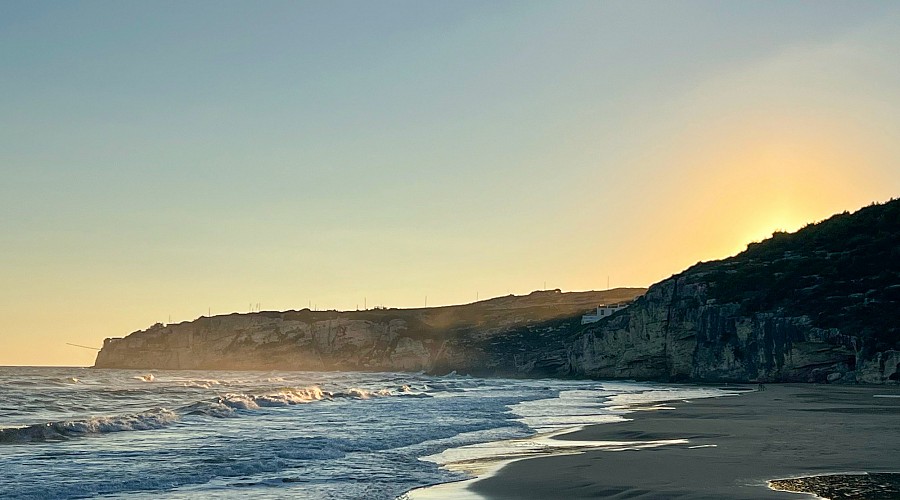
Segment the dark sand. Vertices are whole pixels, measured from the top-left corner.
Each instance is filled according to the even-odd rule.
[[[804,495],[770,490],[765,483],[771,479],[848,472],[900,472],[900,387],[809,385],[766,385],[766,390],[734,396],[670,403],[674,410],[642,411],[627,415],[634,421],[597,425],[562,436],[557,439],[617,441],[688,439],[690,443],[649,449],[617,451],[591,451],[576,455],[544,457],[518,461],[505,466],[495,475],[475,482],[469,487],[476,493],[495,499],[576,499],[580,498],[655,499],[803,499]]]

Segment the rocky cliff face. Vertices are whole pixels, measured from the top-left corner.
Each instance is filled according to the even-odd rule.
[[[518,366],[550,357],[561,360],[554,371],[543,370],[542,375],[583,376],[593,378],[627,378],[678,381],[841,382],[890,383],[900,381],[900,350],[868,351],[861,337],[844,334],[838,329],[817,328],[807,315],[794,316],[779,310],[742,314],[739,304],[716,304],[709,296],[707,283],[690,283],[690,276],[678,276],[653,286],[635,305],[594,326],[588,327],[549,353],[536,351],[534,356],[526,356]],[[567,325],[550,329],[550,335],[563,333]],[[496,352],[511,351],[510,345],[505,345]],[[521,372],[535,371],[529,367]]]
[[[241,369],[415,371],[448,372],[453,370],[473,372],[490,363],[484,347],[488,340],[533,324],[579,316],[601,303],[629,300],[646,290],[634,288],[595,292],[562,293],[558,291],[535,292],[527,296],[508,296],[461,306],[415,309],[380,309],[354,312],[312,311],[265,312],[200,318],[194,321],[170,325],[159,324],[121,339],[106,339],[94,365],[99,368],[179,369]]]
[[[793,234],[779,234],[730,259],[699,264],[650,288],[635,304],[597,323],[583,327],[574,322],[561,321],[539,326],[528,326],[495,342],[489,356],[493,369],[537,375],[696,381],[764,381],[900,383],[900,200],[868,207],[853,214],[842,214]]]
[[[580,325],[580,315],[599,304],[627,300],[642,294],[643,288],[572,294],[537,292],[525,297],[505,297],[463,306],[430,309],[369,311],[348,313],[299,311],[222,316],[135,332],[124,339],[108,339],[97,359],[97,367],[144,368],[351,370],[458,372],[489,376],[624,378],[675,381],[767,381],[900,383],[900,200],[833,217],[792,234],[779,233],[729,259],[699,264],[653,286],[632,305],[592,325]]]

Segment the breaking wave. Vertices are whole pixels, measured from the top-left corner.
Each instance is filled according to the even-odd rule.
[[[156,408],[140,413],[118,416],[93,417],[80,420],[68,420],[35,424],[22,427],[0,429],[0,444],[18,444],[62,441],[70,438],[124,431],[137,431],[163,428],[176,422],[186,415],[193,415],[220,418],[238,417],[240,413],[274,407],[282,407],[324,401],[349,400],[365,400],[377,397],[431,397],[427,394],[414,392],[407,386],[402,386],[395,391],[388,389],[372,390],[353,388],[335,392],[325,391],[316,386],[300,388],[285,388],[261,394],[228,393],[209,400],[203,400],[172,410],[164,408]]]
[[[30,425],[25,427],[0,429],[0,444],[19,444],[35,442],[60,441],[75,437],[125,431],[158,429],[166,426],[178,420],[179,416],[176,412],[163,408],[156,408],[145,412],[121,416],[97,417],[81,420],[72,420]]]
[[[243,410],[255,410],[265,407],[281,407],[323,401],[333,401],[343,399],[351,399],[364,400],[376,397],[402,396],[407,397],[431,397],[423,393],[415,393],[407,386],[403,386],[396,392],[389,389],[371,390],[355,388],[335,392],[323,390],[316,386],[302,388],[284,388],[277,391],[258,395],[252,395],[237,393],[220,396],[211,401],[201,401],[188,406],[183,409],[187,414],[202,415],[217,417],[231,417],[236,415],[236,411]]]

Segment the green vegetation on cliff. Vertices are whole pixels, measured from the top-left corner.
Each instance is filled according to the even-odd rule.
[[[815,327],[826,329],[835,328],[864,340],[866,348],[878,351],[900,347],[900,221],[900,200],[893,200],[887,203],[868,206],[852,214],[845,212],[818,223],[809,225],[793,234],[778,232],[763,242],[750,244],[746,251],[728,259],[698,264],[685,273],[689,281],[701,280],[710,284],[709,296],[719,303],[739,303],[744,314],[760,311],[781,310],[786,314],[809,317]]]
[[[735,256],[723,260],[701,263],[654,285],[631,306],[597,322],[582,326],[575,317],[528,325],[491,340],[486,348],[491,370],[532,375],[643,379],[677,381],[898,383],[900,375],[900,199],[867,207],[851,214],[845,212],[791,234],[779,233]]]
[[[570,293],[543,291],[520,297],[510,296],[458,306],[422,309],[384,309],[348,312],[310,310],[226,315],[136,332],[123,339],[107,339],[95,366],[125,368],[347,370],[458,372],[490,376],[551,376],[692,381],[744,381],[872,383],[900,383],[900,199],[809,225],[794,234],[777,233],[734,257],[696,265],[649,288]],[[581,326],[580,315],[602,303],[638,298],[632,305],[597,322]]]

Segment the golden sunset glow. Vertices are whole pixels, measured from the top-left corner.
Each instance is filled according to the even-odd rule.
[[[421,18],[386,18],[333,39],[331,27],[318,39],[301,39],[294,28],[270,32],[236,18],[193,31],[162,14],[147,30],[124,27],[114,40],[101,11],[73,9],[95,38],[79,36],[56,13],[39,9],[11,19],[2,46],[22,48],[2,55],[8,76],[0,85],[11,104],[2,111],[0,206],[4,211],[0,299],[5,313],[0,364],[91,364],[94,352],[65,344],[93,345],[150,325],[251,309],[354,309],[364,304],[401,307],[452,304],[540,289],[585,290],[650,285],[699,261],[724,258],[776,232],[790,230],[900,194],[900,77],[895,61],[900,35],[900,11],[889,5],[847,8],[719,6],[683,5],[634,6],[577,2],[521,6],[422,6]],[[197,42],[236,28],[234,48]],[[142,59],[134,55],[171,35],[171,43]]]

